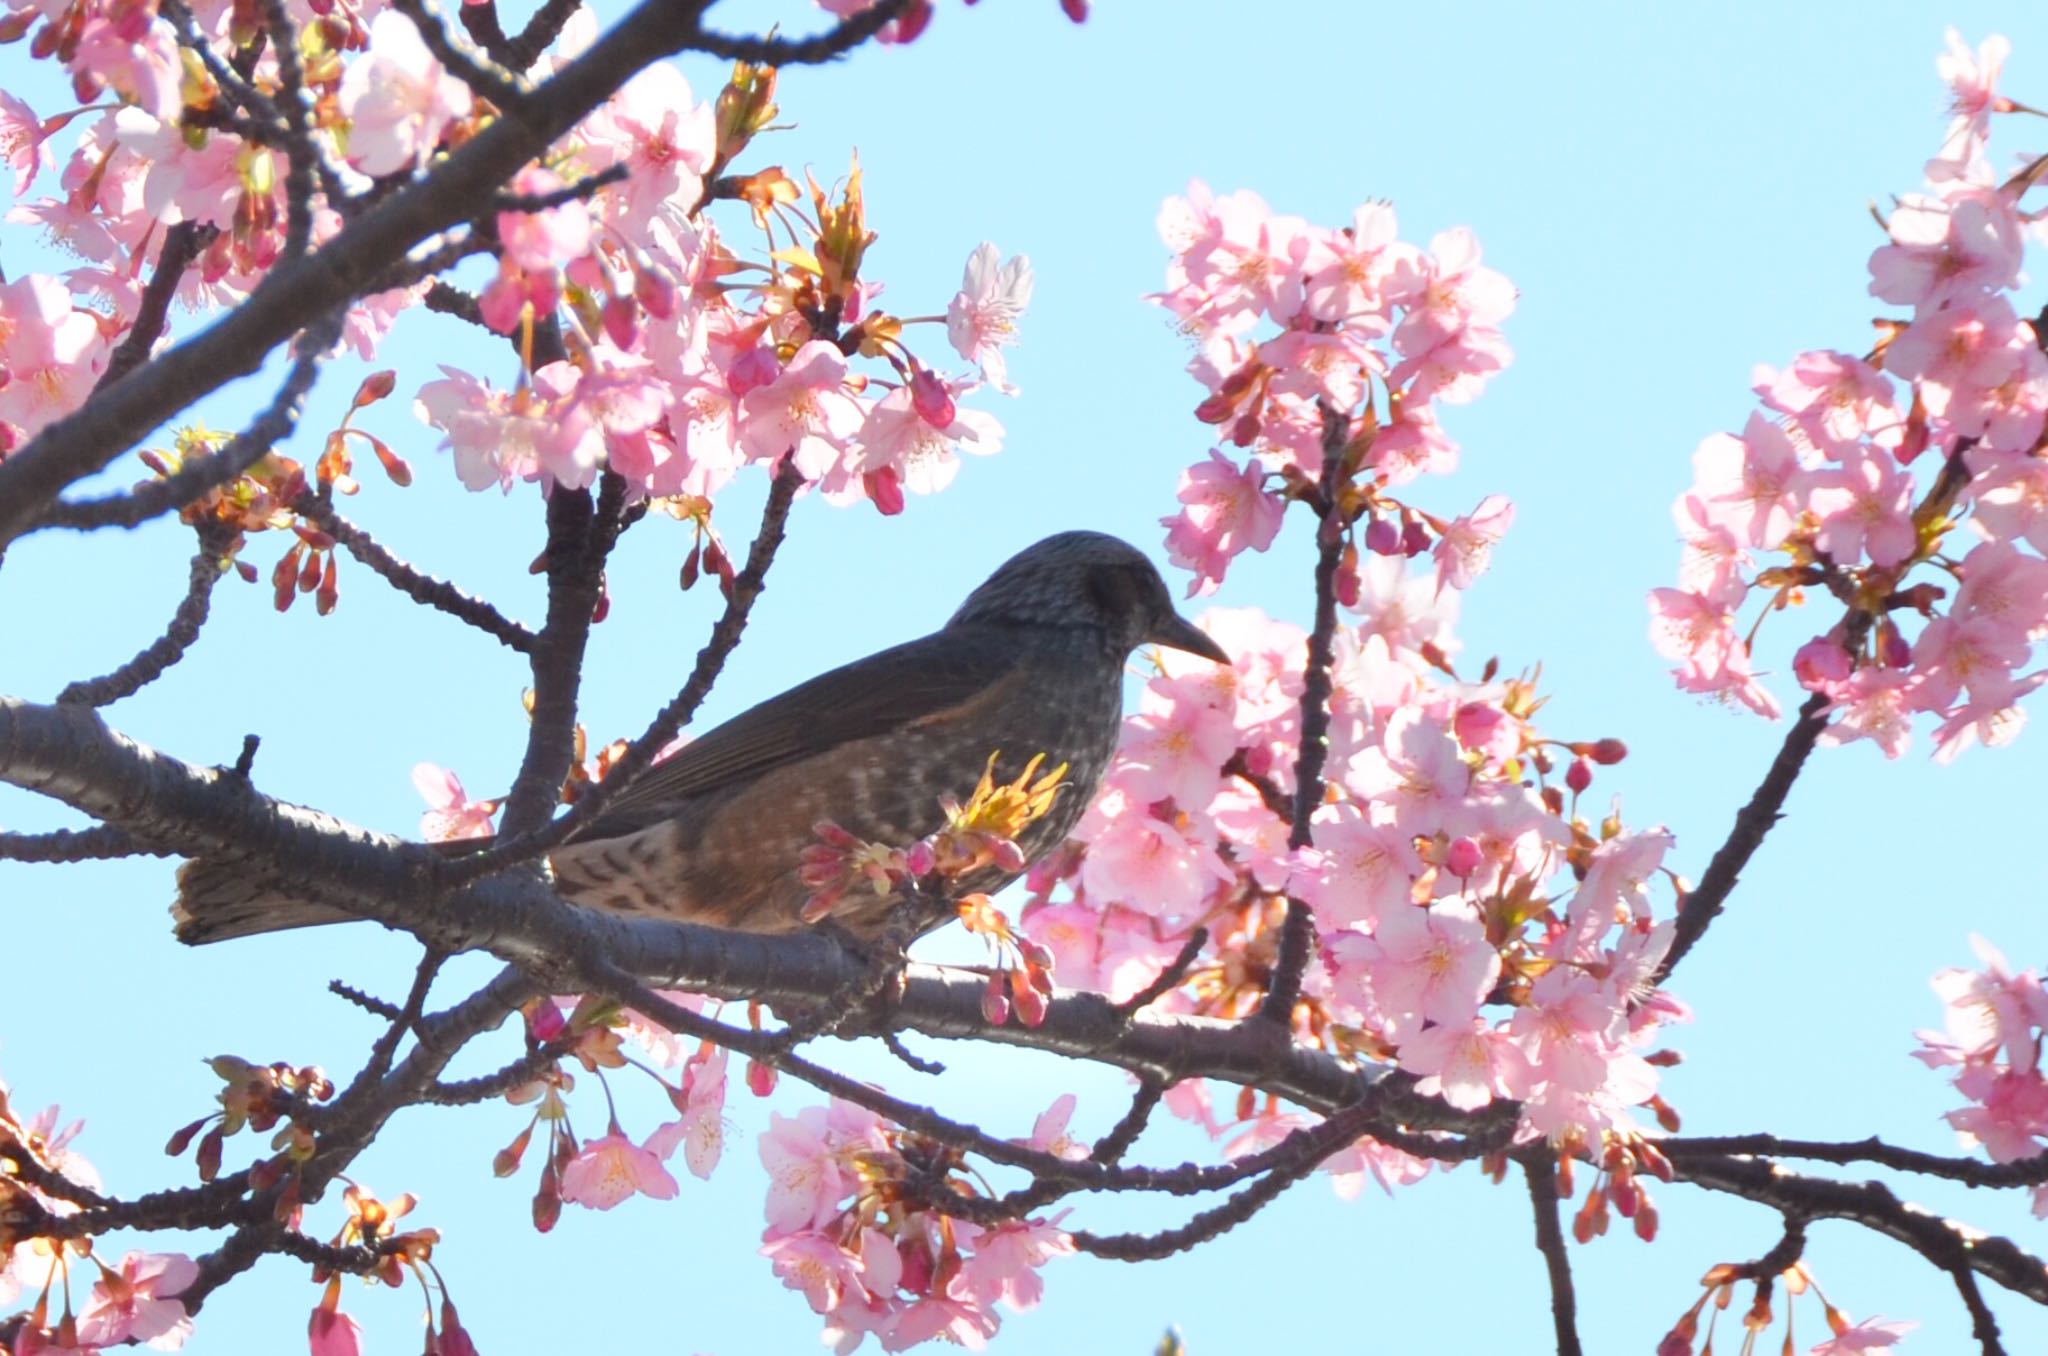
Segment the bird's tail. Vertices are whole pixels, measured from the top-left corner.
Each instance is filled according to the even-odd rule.
[[[186,862],[177,873],[178,892],[171,908],[175,937],[186,944],[197,945],[290,929],[350,921],[354,916],[341,909],[293,895],[287,882],[260,873],[245,862],[197,859]]]

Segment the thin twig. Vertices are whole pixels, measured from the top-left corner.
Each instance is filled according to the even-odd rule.
[[[119,380],[149,357],[151,349],[164,332],[170,308],[186,270],[218,237],[218,228],[203,222],[186,220],[167,229],[149,282],[144,288],[132,326],[109,357],[108,363],[92,388],[96,392]]]
[[[1820,1141],[1793,1139],[1765,1133],[1743,1135],[1671,1137],[1657,1140],[1657,1148],[1675,1162],[1734,1155],[1808,1159],[1843,1165],[1860,1161],[1978,1187],[1992,1188],[2048,1185],[2048,1152],[2002,1163],[1932,1154],[1890,1145],[1873,1136],[1857,1141]]]
[[[0,859],[44,863],[60,863],[141,856],[162,857],[178,855],[174,850],[140,841],[124,830],[106,825],[80,830],[60,830],[41,833],[0,832]]]
[[[1559,1195],[1557,1187],[1557,1162],[1555,1152],[1546,1148],[1518,1156],[1528,1190],[1534,1223],[1536,1245],[1544,1261],[1548,1279],[1558,1356],[1584,1356],[1576,1328],[1576,1304],[1570,1263],[1559,1218]]]
[[[1148,1124],[1152,1114],[1162,1100],[1167,1086],[1164,1080],[1156,1076],[1142,1077],[1129,1107],[1117,1123],[1091,1147],[1089,1156],[1093,1161],[1112,1166],[1119,1162]]]
[[[2001,1337],[1999,1325],[1984,1298],[1973,1272],[1965,1265],[1954,1265],[1947,1269],[1972,1320],[1972,1334],[1980,1345],[1982,1356],[2007,1356]]]
[[[1254,772],[1249,766],[1245,748],[1239,747],[1221,769],[1222,775],[1243,781],[1256,792],[1267,809],[1277,816],[1291,823],[1295,806],[1283,789],[1269,777]]]
[[[335,539],[357,560],[411,600],[451,615],[521,653],[531,653],[536,639],[530,630],[504,616],[490,604],[448,582],[422,572],[389,552],[361,528],[336,513],[331,503],[309,490],[292,503],[292,510]]]
[[[1207,928],[1198,925],[1188,936],[1177,954],[1153,980],[1119,1006],[1122,1012],[1133,1014],[1146,1008],[1177,986],[1186,976],[1209,938]]]
[[[1289,846],[1295,852],[1313,843],[1312,818],[1324,797],[1323,769],[1327,757],[1335,631],[1337,623],[1336,577],[1344,542],[1344,526],[1338,506],[1343,451],[1350,438],[1350,420],[1326,401],[1319,403],[1322,420],[1321,516],[1318,520],[1314,623],[1307,645]],[[1304,900],[1289,896],[1279,948],[1259,1016],[1283,1026],[1289,1026],[1314,944],[1314,915]]]
[[[599,782],[584,793],[568,813],[531,832],[506,839],[484,853],[453,860],[443,868],[445,880],[451,884],[471,880],[551,848],[594,819],[611,799],[626,789],[687,722],[709,694],[727,659],[740,641],[785,533],[787,516],[803,477],[786,459],[774,478],[745,567],[735,578],[723,612],[698,656],[685,684]]]
[[[502,110],[511,111],[525,104],[534,95],[517,78],[490,66],[456,44],[440,17],[426,0],[393,0],[393,7],[411,20],[429,51],[446,69],[467,84],[473,92],[485,98]]]
[[[39,525],[85,530],[108,526],[133,526],[184,505],[242,475],[295,429],[305,398],[317,380],[325,352],[339,334],[344,313],[338,309],[306,326],[297,345],[297,357],[269,405],[244,429],[211,454],[190,459],[171,474],[124,492],[77,500],[61,500],[46,509]]]
[[[225,562],[217,543],[210,543],[202,530],[200,549],[191,559],[187,590],[163,633],[133,657],[105,676],[70,683],[56,697],[58,703],[102,707],[136,693],[176,664],[197,639],[208,616],[212,591],[222,576]]]
[[[550,210],[570,202],[587,199],[606,187],[626,181],[630,176],[630,164],[618,163],[552,191],[535,194],[500,193],[493,198],[490,209],[494,212],[525,213],[529,214]]]
[[[291,259],[303,256],[309,245],[312,226],[312,203],[322,154],[313,137],[305,100],[304,77],[298,55],[298,29],[286,12],[283,0],[260,0],[279,85],[277,104],[285,126],[287,231],[281,257]]]

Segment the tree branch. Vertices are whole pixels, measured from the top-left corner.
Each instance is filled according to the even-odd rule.
[[[200,550],[192,557],[187,590],[164,633],[116,670],[101,677],[70,683],[57,695],[57,702],[100,707],[134,694],[176,664],[197,639],[209,613],[211,592],[221,578],[225,562],[217,546],[204,531],[200,533]]]
[[[433,170],[355,215],[321,248],[271,269],[243,302],[214,323],[106,387],[83,407],[48,425],[0,464],[0,546],[32,527],[66,486],[104,468],[150,432],[196,400],[260,366],[267,354],[299,328],[305,316],[353,302],[419,242],[466,219],[520,168],[648,65],[687,48],[783,65],[829,61],[864,42],[899,13],[904,0],[885,0],[813,38],[753,40],[708,33],[701,28],[702,3],[642,0],[620,23],[523,101],[436,164]]]
[[[292,510],[332,537],[356,559],[406,597],[454,617],[479,630],[519,653],[531,654],[536,638],[529,629],[505,617],[494,606],[446,581],[424,573],[389,552],[361,528],[338,514],[330,502],[309,491],[293,502]]]
[[[314,321],[301,333],[294,362],[269,405],[245,429],[209,455],[192,459],[167,476],[139,485],[129,491],[80,500],[58,501],[41,514],[37,525],[87,529],[109,526],[133,526],[180,507],[244,473],[295,429],[305,398],[318,378],[323,355],[339,334],[344,314],[337,309]],[[18,459],[0,463],[0,495],[4,495],[8,472]],[[10,508],[0,499],[0,525],[10,517]],[[157,365],[153,362],[134,377],[123,380],[140,380]],[[95,400],[115,398],[113,390]]]
[[[1576,1328],[1576,1302],[1569,1258],[1560,1222],[1556,1154],[1546,1147],[1517,1156],[1527,1186],[1534,1223],[1536,1244],[1545,1264],[1551,1296],[1551,1304],[1558,1356],[1582,1356],[1583,1350]]]

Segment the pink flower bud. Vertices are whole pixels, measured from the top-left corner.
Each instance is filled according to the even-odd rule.
[[[634,296],[648,315],[658,320],[667,320],[675,314],[677,303],[677,287],[675,281],[658,264],[637,263],[634,269]]]
[[[935,429],[943,431],[951,427],[957,420],[957,410],[951,393],[942,379],[930,369],[919,364],[913,366],[910,388],[913,408],[922,420]]]
[[[1398,554],[1401,549],[1400,531],[1392,518],[1375,518],[1368,525],[1364,535],[1364,542],[1366,549],[1376,555],[1389,556]]]
[[[1591,762],[1583,757],[1577,757],[1568,767],[1565,780],[1568,788],[1575,794],[1583,794],[1590,785],[1593,775]]]
[[[607,299],[602,309],[602,324],[607,337],[620,349],[631,349],[637,341],[640,329],[639,306],[633,297],[615,295]]]
[[[1505,713],[1496,706],[1483,702],[1468,702],[1459,707],[1453,718],[1453,730],[1460,744],[1469,749],[1484,747],[1507,718]]]
[[[735,397],[742,397],[752,390],[769,384],[781,375],[781,367],[772,350],[758,347],[737,358],[726,371],[727,387]]]
[[[1460,836],[1451,843],[1446,854],[1446,869],[1459,878],[1468,877],[1483,865],[1484,855],[1478,843],[1469,837]]]
[[[862,482],[865,493],[884,516],[895,516],[902,512],[906,503],[900,474],[893,466],[885,466],[877,470],[863,473]]]
[[[1852,659],[1839,643],[1825,637],[1816,637],[1805,644],[1795,654],[1793,668],[1797,682],[1809,691],[1817,691],[1836,683],[1847,681],[1852,671]]]

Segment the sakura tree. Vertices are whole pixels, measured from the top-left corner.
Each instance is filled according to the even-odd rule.
[[[39,900],[114,863],[158,905],[181,857],[237,860],[382,929],[378,961],[308,976],[342,945],[318,935],[154,952],[162,993],[97,988],[81,941],[13,952],[149,1034],[173,1103],[139,1095],[126,1051],[70,1050],[67,1087],[13,1086],[0,1103],[0,1342],[21,1353],[183,1343],[254,1290],[287,1296],[317,1356],[359,1351],[371,1312],[425,1313],[426,1350],[451,1355],[521,1341],[520,1304],[470,1271],[437,1154],[498,1178],[547,1256],[641,1208],[747,1259],[837,1350],[987,1343],[1089,1257],[1172,1267],[1270,1228],[1289,1188],[1411,1197],[1446,1175],[1489,1182],[1468,1228],[1482,1269],[1535,1275],[1548,1299],[1522,1321],[1561,1353],[1582,1351],[1580,1286],[1667,1250],[1687,1213],[1739,1202],[1733,1233],[1649,1299],[1655,1322],[1598,1330],[1643,1351],[1884,1349],[1922,1319],[2000,1353],[2048,1306],[2038,1240],[1901,1198],[1955,1184],[2048,1216],[2048,995],[2026,955],[1923,966],[1933,994],[1814,986],[1928,1066],[1896,1073],[1947,1122],[1920,1140],[1815,1137],[1673,1094],[1693,973],[1748,960],[1715,944],[1752,901],[1737,883],[1800,830],[1795,784],[1858,741],[1939,762],[2014,757],[2048,622],[2048,356],[2021,289],[2042,222],[2031,108],[2000,87],[2005,40],[1949,38],[1923,182],[1877,208],[1864,280],[1879,321],[1758,367],[1740,427],[1666,449],[1679,568],[1649,580],[1650,640],[1684,691],[1780,723],[1717,841],[1682,840],[1659,821],[1654,784],[1611,800],[1649,731],[1552,720],[1572,699],[1532,656],[1491,661],[1459,614],[1517,521],[1494,450],[1465,432],[1504,371],[1522,296],[1489,247],[1514,224],[1422,228],[1365,183],[1342,215],[1294,215],[1288,184],[1195,179],[1156,210],[1165,268],[1139,286],[1191,356],[1142,460],[1161,548],[1232,667],[1161,652],[1140,665],[1120,753],[1074,836],[1009,895],[960,901],[963,930],[904,961],[849,950],[827,930],[778,939],[564,908],[538,863],[696,727],[824,666],[794,648],[729,692],[770,625],[802,632],[804,609],[863,613],[854,653],[930,624],[862,588],[857,566],[792,556],[805,529],[885,555],[963,494],[1025,408],[1010,368],[1037,290],[1060,286],[989,222],[924,295],[889,276],[891,223],[947,189],[936,166],[861,164],[862,104],[801,106],[808,68],[848,58],[877,82],[993,16],[909,0],[844,1],[745,33],[709,4],[464,4],[9,2],[0,132],[15,186],[0,307],[0,589],[62,591],[61,551],[130,552],[179,596],[154,634],[83,625],[18,647],[0,712],[0,772],[32,826],[0,833],[12,893]],[[826,823],[803,862],[822,919],[852,890],[925,894],[994,853],[1064,790],[1057,775],[957,789],[946,830],[918,843],[866,843]],[[1879,1238],[1951,1287],[1954,1314],[1905,1313],[1830,1261],[1821,1233]],[[409,712],[234,684],[239,646],[287,648],[310,682],[410,684]],[[178,1030],[180,990],[260,992],[227,1054]],[[453,708],[477,704],[512,762],[500,775],[422,747]],[[144,1125],[171,1155],[137,1181],[92,1167],[101,1122]],[[216,710],[247,738],[221,749],[160,718],[145,741],[122,716],[167,696]],[[0,1011],[13,1050],[66,1038],[41,1007]],[[418,830],[353,779],[410,769]],[[834,167],[795,169],[790,118],[823,126]],[[977,523],[996,558],[1041,533]],[[624,667],[660,694],[630,707],[609,686]],[[750,1193],[761,1216],[704,1208],[724,1189]],[[932,570],[965,589],[983,555]],[[1840,853],[1897,850],[1879,827]],[[421,847],[491,833],[482,853]],[[1735,717],[1696,710],[1709,741]],[[1615,508],[1588,492],[1587,532]]]

